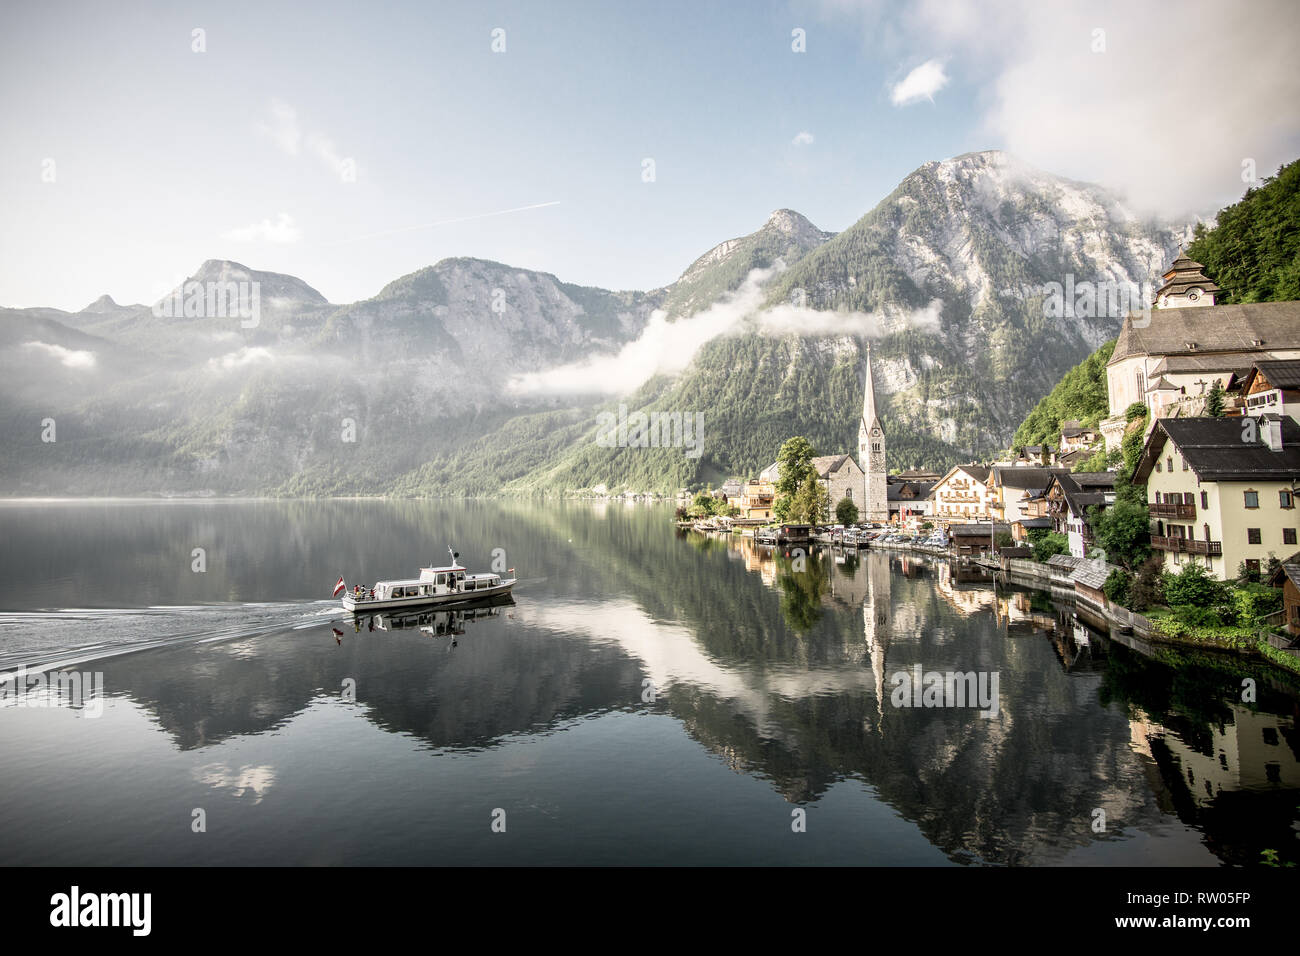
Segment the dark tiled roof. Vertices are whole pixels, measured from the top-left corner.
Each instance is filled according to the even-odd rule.
[[[1051,556],[1048,560],[1047,564],[1052,567],[1064,570],[1072,570],[1085,561],[1085,559],[1069,555],[1060,554]]]
[[[1106,472],[1076,472],[1069,474],[1068,478],[1081,488],[1091,488],[1095,487],[1114,488],[1116,477],[1116,472],[1104,471]]]
[[[996,474],[996,480],[1003,487],[1009,488],[1041,490],[1048,486],[1054,473],[1065,470],[1056,468],[1027,466],[994,466],[993,470]]]
[[[1148,327],[1134,327],[1132,315],[1125,319],[1109,364],[1113,365],[1131,356],[1148,354],[1152,355],[1189,354],[1188,343],[1196,343],[1196,352],[1248,352],[1261,349],[1300,349],[1300,301],[1282,301],[1151,310]]]
[[[1260,416],[1261,420],[1275,421],[1280,418],[1282,425],[1282,451],[1272,451],[1262,440],[1262,424],[1258,429],[1256,442],[1243,442],[1244,418],[1186,418],[1157,420],[1134,476],[1136,482],[1145,482],[1161,454],[1166,438],[1173,442],[1200,481],[1239,480],[1292,480],[1300,478],[1300,425],[1288,417]]]
[[[920,481],[894,482],[887,482],[887,500],[894,501],[918,500],[926,498],[937,482],[931,481]]]
[[[1184,254],[1180,254],[1163,274],[1166,276],[1179,272],[1189,271],[1204,272],[1204,265],[1192,259]]]
[[[1038,518],[1023,518],[1018,522],[1024,529],[1032,529],[1051,528],[1053,525],[1052,518],[1040,517]]]
[[[1267,583],[1274,587],[1281,587],[1283,583],[1283,577],[1289,578],[1295,587],[1300,588],[1300,551],[1281,562],[1280,566],[1271,575]]]
[[[1276,388],[1289,389],[1300,389],[1300,360],[1266,360],[1257,362],[1255,367],[1261,372],[1269,384]]]
[[[950,537],[963,536],[988,536],[1001,532],[1011,532],[1008,524],[999,522],[991,528],[988,523],[974,524],[958,524],[950,525],[948,530]]]

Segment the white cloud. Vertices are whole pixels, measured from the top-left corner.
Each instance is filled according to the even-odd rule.
[[[902,106],[925,99],[933,102],[934,95],[948,84],[949,80],[942,63],[936,59],[931,59],[913,69],[902,81],[891,88],[891,100],[895,106]]]
[[[298,155],[302,138],[296,112],[291,106],[281,100],[273,100],[271,104],[269,122],[257,124],[257,130],[272,139],[280,150],[290,156]]]
[[[223,234],[223,238],[244,242],[260,241],[286,244],[298,242],[302,234],[289,214],[281,212],[275,220],[265,219],[259,222],[233,229]]]
[[[83,350],[71,350],[59,345],[35,341],[28,341],[22,346],[26,349],[42,353],[56,359],[67,368],[78,369],[87,369],[94,368],[97,363],[95,353]]]
[[[993,4],[976,0],[915,0],[898,6],[869,0],[822,0],[820,11],[834,20],[853,19],[872,53],[904,61],[919,54],[945,64],[973,85],[979,146],[1002,148],[1045,170],[1116,189],[1136,211],[1177,219],[1211,212],[1240,198],[1246,187],[1242,163],[1254,159],[1258,177],[1269,175],[1300,154],[1300,128],[1293,104],[1300,101],[1300,71],[1294,67],[1294,51],[1300,44],[1300,23],[1293,0],[1261,0],[1238,9],[1216,0],[1187,0],[1178,7],[1178,23],[1201,26],[1179,30],[1163,5],[1117,0],[1095,0],[1086,4],[1014,0]],[[906,95],[923,96],[916,70],[891,91],[895,104]]]
[[[797,147],[811,145],[814,143],[814,136],[811,132],[805,131],[800,131],[792,140],[791,145]]]
[[[217,358],[210,359],[207,364],[209,371],[231,371],[266,362],[274,361],[274,356],[269,349],[262,347],[244,347],[236,351],[231,352]]]
[[[307,151],[343,181],[354,181],[356,177],[356,164],[352,158],[342,156],[331,138],[316,130],[304,132],[295,109],[283,101],[276,99],[271,102],[269,119],[256,125],[257,131],[271,139],[279,149],[287,155],[297,157],[305,144]]]
[[[559,394],[592,393],[613,395],[630,393],[657,374],[676,374],[687,368],[702,346],[718,336],[740,334],[876,337],[909,325],[930,330],[937,330],[941,302],[936,300],[923,310],[874,313],[822,311],[793,305],[763,306],[765,282],[781,270],[780,266],[765,270],[755,269],[732,295],[696,315],[670,322],[662,311],[655,312],[639,337],[612,354],[596,356],[555,368],[518,376],[510,381],[508,389],[517,394]]]

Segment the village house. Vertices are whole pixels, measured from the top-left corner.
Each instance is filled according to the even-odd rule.
[[[1060,450],[1061,454],[1090,450],[1101,440],[1100,432],[1096,428],[1084,426],[1079,420],[1068,420],[1061,423],[1060,429]]]
[[[1294,636],[1300,635],[1300,551],[1281,561],[1273,572],[1268,582],[1272,587],[1283,589],[1283,619],[1286,632]]]
[[[1043,496],[1046,506],[1046,514],[1052,522],[1052,530],[1067,537],[1070,555],[1079,558],[1086,558],[1093,541],[1090,510],[1095,507],[1103,510],[1115,501],[1115,472],[1082,473],[1055,473]]]
[[[1289,418],[1273,415],[1260,418],[1199,418],[1158,420],[1147,440],[1133,480],[1147,485],[1153,550],[1162,555],[1165,566],[1172,570],[1189,561],[1200,561],[1219,580],[1235,579],[1240,565],[1256,577],[1271,556],[1294,551],[1300,531],[1300,512],[1294,503],[1300,478],[1300,424]]]
[[[1036,516],[1033,510],[1033,501],[1042,495],[1055,473],[1065,471],[1062,469],[1024,465],[993,465],[986,481],[989,491],[989,506],[992,516],[1011,525]]]
[[[987,521],[983,523],[955,523],[948,526],[948,533],[952,552],[957,555],[965,555],[969,556],[992,553],[997,537],[1003,534],[1009,534],[1011,530],[1007,523],[991,523]]]
[[[935,483],[929,494],[932,502],[931,513],[935,518],[945,524],[989,520],[989,505],[991,492],[986,483],[990,470],[989,466],[972,465],[953,467]]]
[[[1202,265],[1180,254],[1164,277],[1166,282],[1156,294],[1156,307],[1147,314],[1131,314],[1125,319],[1107,367],[1108,417],[1099,425],[1108,451],[1119,448],[1123,436],[1126,409],[1134,403],[1142,403],[1150,409],[1149,421],[1203,414],[1205,398],[1216,381],[1226,389],[1234,376],[1242,379],[1256,362],[1300,359],[1300,301],[1217,305],[1214,300],[1222,291],[1204,274]]]
[[[929,496],[937,480],[914,480],[906,479],[901,475],[889,476],[887,487],[887,497],[891,523],[896,523],[901,527],[909,527],[915,529],[930,514],[933,503]]]
[[[1300,360],[1258,361],[1239,383],[1242,400],[1241,414],[1252,416],[1271,414],[1285,415],[1295,420],[1300,420]]]

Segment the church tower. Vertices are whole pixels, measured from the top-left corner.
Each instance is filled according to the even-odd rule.
[[[859,427],[859,463],[865,475],[865,492],[859,518],[864,521],[886,522],[888,518],[886,448],[884,431],[876,412],[870,342],[867,348],[863,411]]]

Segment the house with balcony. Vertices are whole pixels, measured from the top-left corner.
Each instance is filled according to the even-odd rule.
[[[916,528],[930,513],[933,504],[930,495],[936,480],[914,480],[906,479],[901,475],[890,475],[887,481],[887,501],[890,514],[890,523],[895,523],[902,527]]]
[[[760,476],[759,478],[750,479],[742,486],[738,496],[728,498],[729,504],[738,509],[740,519],[771,519],[775,494],[774,483]]]
[[[1132,479],[1147,486],[1153,552],[1161,555],[1166,568],[1175,572],[1189,560],[1200,563],[1219,580],[1235,579],[1240,565],[1257,577],[1270,557],[1294,553],[1300,533],[1300,514],[1294,501],[1300,488],[1300,424],[1288,417],[1273,415],[1255,418],[1197,418],[1156,420]]]
[[[1024,522],[1022,520],[1040,516],[1037,503],[1055,473],[1065,473],[1066,469],[1025,465],[993,465],[986,481],[989,491],[989,505],[992,516],[1011,525]]]
[[[971,464],[953,467],[934,484],[929,493],[931,504],[931,515],[946,526],[951,524],[984,521],[989,519],[990,491],[986,483],[990,472],[990,467]]]

